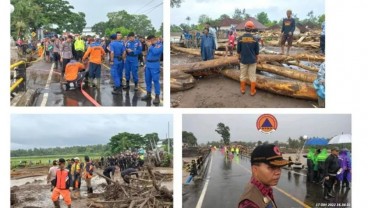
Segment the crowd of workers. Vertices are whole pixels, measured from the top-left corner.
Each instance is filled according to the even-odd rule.
[[[154,86],[155,97],[152,104],[158,105],[160,102],[160,74],[161,72],[160,63],[163,59],[163,39],[150,34],[147,38],[139,36],[132,32],[123,38],[121,32],[116,32],[116,34],[112,34],[109,38],[105,37],[101,38],[93,37],[82,37],[78,35],[68,35],[60,37],[56,34],[51,38],[46,38],[38,43],[38,56],[44,56],[46,62],[53,62],[53,70],[58,70],[60,65],[61,78],[60,82],[66,85],[68,91],[72,86],[76,88],[80,87],[84,79],[88,87],[100,89],[101,81],[101,72],[102,64],[107,63],[110,67],[111,78],[114,86],[111,94],[118,95],[122,95],[122,91],[131,89],[130,83],[134,83],[134,90],[138,91],[139,87],[138,82],[139,82],[138,71],[140,66],[144,68],[144,75],[147,94],[141,99],[147,101],[151,101],[152,82]]]
[[[103,157],[97,160],[92,161],[88,156],[84,156],[84,162],[81,161],[79,157],[68,159],[61,158],[53,161],[53,165],[49,170],[47,178],[47,183],[51,183],[51,188],[52,194],[51,198],[55,206],[56,207],[60,207],[59,197],[62,196],[65,203],[68,207],[71,207],[72,200],[71,199],[72,190],[76,195],[80,195],[80,190],[82,183],[82,179],[85,181],[88,194],[93,194],[93,189],[91,180],[98,168],[100,167],[108,185],[114,180],[114,174],[119,171],[122,178],[128,185],[131,179],[130,176],[134,175],[138,178],[138,171],[143,167],[145,159],[145,151],[141,149],[136,152],[131,152],[129,151],[105,158]]]

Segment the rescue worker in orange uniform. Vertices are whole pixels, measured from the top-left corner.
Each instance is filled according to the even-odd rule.
[[[69,90],[70,88],[70,83],[72,83],[74,84],[74,88],[80,87],[83,79],[85,77],[86,71],[81,71],[85,69],[85,65],[73,59],[66,65],[65,72],[65,78],[64,76],[66,83],[66,90]]]
[[[91,180],[93,176],[93,173],[94,167],[88,156],[85,156],[85,160],[86,164],[84,173],[84,177],[87,185],[87,193],[93,193],[93,189],[92,187]]]
[[[100,44],[99,39],[96,39],[88,48],[83,57],[82,59],[84,62],[89,55],[89,67],[88,82],[90,87],[94,86],[93,85],[93,81],[96,77],[97,84],[96,82],[96,88],[100,90],[101,74],[101,66],[102,60],[105,55],[105,51],[104,50]]]
[[[54,183],[55,187],[53,190],[51,198],[55,206],[55,208],[60,208],[59,196],[61,195],[63,197],[65,204],[69,207],[67,208],[71,208],[71,202],[72,204],[69,187],[71,186],[70,181],[71,175],[67,169],[65,169],[65,159],[61,158],[59,160],[59,168],[56,172],[55,185]]]
[[[252,21],[247,21],[245,24],[245,29],[246,33],[238,39],[238,44],[237,51],[240,64],[240,89],[242,94],[245,94],[246,88],[246,80],[249,79],[251,83],[251,94],[252,96],[256,94],[256,70],[259,52],[259,44],[255,37],[250,33],[256,27]]]

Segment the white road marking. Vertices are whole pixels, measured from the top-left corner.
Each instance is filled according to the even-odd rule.
[[[52,64],[51,67],[47,82],[46,83],[45,90],[49,90],[50,85],[53,72],[54,64]],[[42,107],[46,106],[48,98],[49,93],[47,91],[45,94],[44,92],[43,98],[41,104]]]
[[[196,206],[196,208],[201,208],[203,203],[207,188],[209,183],[212,166],[212,152],[211,155],[211,159],[209,168],[209,172],[208,172],[205,184],[203,189],[202,190],[200,197]]]

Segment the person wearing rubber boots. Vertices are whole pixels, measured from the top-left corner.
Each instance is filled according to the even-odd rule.
[[[71,208],[71,203],[72,203],[70,191],[69,189],[71,185],[71,175],[67,169],[65,169],[65,159],[60,157],[59,162],[59,167],[56,172],[56,176],[53,184],[55,188],[53,190],[51,198],[54,204],[55,208],[60,208],[60,204],[59,199],[60,195],[62,196],[65,203],[68,207],[69,208]]]
[[[148,47],[147,58],[146,57],[145,78],[147,95],[142,98],[142,100],[146,101],[150,101],[151,100],[151,96],[152,82],[154,83],[155,93],[155,98],[153,102],[154,105],[158,105],[160,102],[160,85],[159,81],[160,79],[160,59],[161,55],[163,52],[163,45],[159,43],[157,43],[157,38],[153,35],[149,35],[146,42]]]
[[[117,36],[118,35],[114,34],[110,36],[111,41],[110,46],[110,58],[111,72],[111,76],[114,82],[114,89],[111,93],[117,95],[122,94],[122,85],[121,81],[122,77],[122,71],[124,64],[123,55],[125,50],[125,46],[119,41],[117,41]]]
[[[128,34],[128,40],[126,43],[126,51],[125,49],[126,55],[126,66],[125,64],[126,73],[125,71],[126,84],[123,89],[130,89],[130,84],[129,86],[130,78],[131,73],[132,75],[135,86],[134,90],[138,92],[138,66],[139,64],[138,57],[142,52],[142,45],[140,41],[135,39],[135,34],[132,32]]]
[[[238,39],[238,45],[237,50],[238,56],[240,63],[240,85],[241,93],[245,95],[246,87],[246,80],[249,79],[251,83],[251,94],[252,96],[256,94],[256,71],[257,63],[259,52],[259,44],[255,37],[250,33],[255,27],[253,21],[247,21],[245,24],[245,34]]]
[[[91,86],[92,88],[94,79],[96,78],[96,88],[100,90],[101,74],[101,66],[102,60],[105,55],[105,52],[100,43],[98,39],[95,39],[97,40],[93,42],[84,55],[82,59],[84,62],[89,56],[89,72],[88,81],[90,88]]]

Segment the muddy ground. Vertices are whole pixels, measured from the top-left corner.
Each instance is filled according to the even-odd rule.
[[[30,168],[19,169],[15,171],[12,171],[11,178],[11,190],[16,194],[17,204],[10,206],[13,208],[20,208],[29,207],[36,208],[53,207],[53,204],[51,200],[51,193],[52,195],[50,184],[46,183],[48,167]],[[85,181],[82,181],[80,192],[73,191],[71,192],[72,200],[72,207],[89,207],[93,201],[104,200],[103,195],[106,189],[106,181],[104,178],[100,177],[95,174],[92,180],[92,186],[94,190],[94,195],[87,195],[87,189]],[[158,171],[163,174],[172,175],[173,171],[172,168],[163,168],[154,168],[153,171]],[[166,186],[169,190],[173,190],[172,176],[161,183],[161,186]],[[123,181],[120,175],[120,171],[117,170],[115,174],[114,180],[123,183]],[[98,169],[97,172],[102,173],[102,169]],[[62,201],[61,203],[62,207],[66,207]]]
[[[318,102],[304,100],[273,94],[269,92],[257,89],[257,94],[254,96],[250,96],[250,86],[247,84],[247,92],[243,95],[240,91],[240,84],[237,82],[221,75],[210,75],[212,76],[200,77],[196,77],[196,85],[191,89],[179,92],[171,93],[171,103],[172,107],[185,108],[311,108],[318,107]],[[176,65],[184,63],[197,62],[201,61],[201,57],[180,53],[174,53],[171,56],[171,64]],[[261,72],[262,75],[271,76],[277,79],[283,78],[282,77],[265,72]],[[304,50],[295,48],[291,50],[290,54],[302,52]],[[267,47],[268,50],[278,51],[279,49],[275,47]]]

